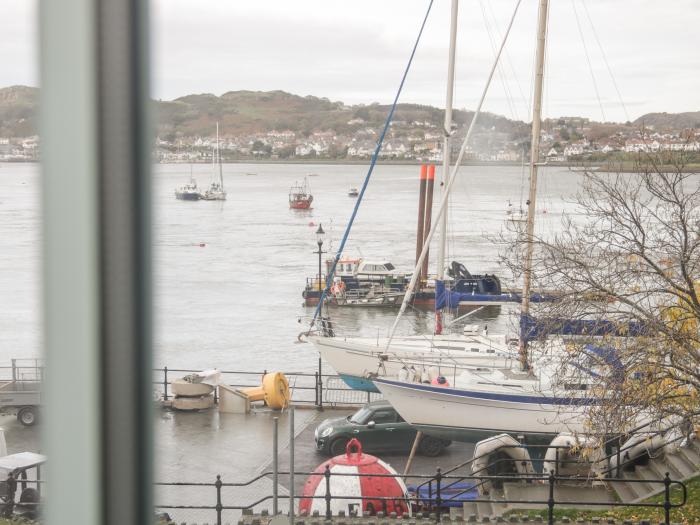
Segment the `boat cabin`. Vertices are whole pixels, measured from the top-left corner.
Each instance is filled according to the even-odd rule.
[[[367,277],[368,278],[383,278],[387,276],[403,276],[395,267],[390,261],[374,260],[375,261],[369,260],[368,261],[362,260],[357,268],[356,275],[359,278]]]

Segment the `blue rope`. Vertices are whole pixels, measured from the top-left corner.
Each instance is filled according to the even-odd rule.
[[[365,192],[377,161],[384,139],[392,120],[402,90],[413,60],[424,29],[434,0],[430,0],[429,4],[402,78],[391,108],[371,159],[369,168],[342,239],[335,257],[330,271],[326,279],[325,287],[322,293],[311,324],[313,326],[320,312],[333,280],[338,262],[341,257],[350,232],[357,214]]]

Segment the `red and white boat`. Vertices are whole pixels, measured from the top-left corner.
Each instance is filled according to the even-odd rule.
[[[289,195],[289,207],[292,209],[310,209],[313,201],[313,195],[310,193],[306,177],[303,184],[296,183],[295,185],[290,188]]]

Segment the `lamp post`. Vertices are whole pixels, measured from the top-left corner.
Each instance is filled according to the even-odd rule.
[[[322,255],[323,253],[322,248],[324,241],[325,237],[325,233],[323,229],[320,223],[316,232],[318,251],[314,253],[318,253],[318,281],[319,301],[323,300],[322,299]]]

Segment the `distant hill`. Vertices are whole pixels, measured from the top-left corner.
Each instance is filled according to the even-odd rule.
[[[0,137],[25,137],[37,134],[37,110],[39,92],[38,88],[23,86],[13,86],[0,89]]]
[[[156,117],[160,135],[171,139],[177,136],[211,135],[216,120],[226,135],[237,135],[274,130],[291,130],[304,136],[316,131],[331,129],[340,134],[351,133],[362,127],[379,127],[383,124],[390,106],[380,104],[347,106],[342,103],[312,96],[303,97],[282,91],[261,92],[247,91],[227,92],[219,97],[210,94],[192,95],[179,98],[171,102],[157,102],[156,107]],[[399,104],[393,120],[409,122],[420,121],[442,126],[445,112],[435,107],[410,104]],[[494,127],[496,131],[512,132],[522,127],[524,123],[511,121],[497,115],[483,114],[480,121],[483,127]],[[469,122],[474,112],[457,110],[453,114],[454,121],[460,125]]]
[[[377,104],[348,106],[341,102],[313,96],[300,96],[281,91],[259,92],[261,91],[230,91],[220,96],[209,94],[193,94],[170,101],[154,101],[154,111],[158,134],[165,138],[211,136],[218,120],[223,136],[233,136],[273,130],[290,130],[303,135],[330,129],[339,134],[351,133],[363,127],[380,127],[384,122],[389,106]],[[23,86],[0,88],[0,137],[24,137],[37,134],[36,110],[39,96],[38,88]],[[680,129],[690,127],[700,127],[700,112],[674,113],[651,113],[634,120],[634,126],[652,125],[657,129],[667,128]],[[399,104],[394,121],[415,122],[428,122],[440,128],[444,117],[443,110],[430,106],[411,104]],[[527,138],[528,124],[485,112],[480,119],[480,128]],[[457,110],[453,113],[454,122],[460,126],[470,123],[473,111]]]
[[[635,120],[633,124],[638,127],[643,125],[647,127],[652,127],[657,130],[668,129],[700,128],[700,110],[694,112],[672,113],[649,113],[642,116]]]

